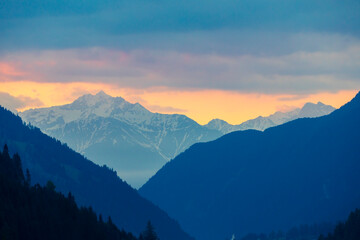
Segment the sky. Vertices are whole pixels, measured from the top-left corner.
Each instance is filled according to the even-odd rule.
[[[351,99],[360,88],[360,2],[356,0],[187,0],[180,1],[168,0],[37,0],[30,1],[14,0],[0,0],[0,104],[19,111],[31,108],[66,104],[87,93],[95,93],[102,90],[113,96],[121,96],[133,103],[138,102],[153,112],[185,114],[203,125],[214,118],[221,118],[233,124],[237,124],[260,115],[266,116],[276,111],[288,111],[307,102],[321,102],[339,107]]]

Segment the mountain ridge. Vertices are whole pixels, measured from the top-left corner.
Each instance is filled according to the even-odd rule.
[[[330,105],[326,105],[321,102],[319,102],[316,104],[309,102],[304,104],[303,108],[297,108],[288,112],[284,112],[278,111],[266,117],[260,116],[254,119],[248,120],[240,124],[234,125],[230,124],[225,121],[221,119],[214,119],[210,121],[206,124],[204,126],[210,129],[218,130],[225,134],[235,131],[243,130],[252,129],[263,131],[268,128],[275,126],[300,118],[311,117],[309,118],[317,117],[329,114],[336,109]]]
[[[358,174],[360,167],[359,159],[360,149],[358,138],[360,134],[360,92],[353,100],[328,115],[316,118],[303,118],[294,120],[281,125],[269,128],[264,131],[250,130],[232,132],[210,142],[196,144],[168,163],[139,190],[140,194],[164,209],[181,223],[185,230],[200,240],[225,238],[235,233],[238,237],[250,232],[258,233],[291,227],[288,222],[294,224],[311,224],[326,221],[338,221],[345,217],[347,213],[359,206],[360,198],[360,178]]]

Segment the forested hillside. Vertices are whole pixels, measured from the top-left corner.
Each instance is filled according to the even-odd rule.
[[[103,214],[104,219],[111,216],[115,225],[137,235],[143,230],[149,220],[151,221],[157,231],[160,239],[165,240],[181,240],[192,239],[182,230],[177,222],[169,217],[166,213],[149,201],[143,198],[125,182],[120,179],[114,171],[105,166],[101,167],[97,165],[58,141],[44,134],[37,128],[24,125],[20,117],[16,116],[4,108],[0,107],[0,146],[8,144],[10,154],[19,153],[23,160],[24,168],[30,170],[32,177],[32,183],[43,185],[49,180],[56,184],[56,189],[64,194],[72,192],[75,197],[76,203],[82,206],[92,206],[95,211]]]
[[[38,184],[31,186],[30,182],[32,178],[28,170],[25,178],[24,176],[19,155],[17,153],[11,158],[8,151],[8,147],[5,145],[3,150],[0,154],[0,239],[12,239],[10,240],[23,239],[29,240],[36,239],[68,240],[83,239],[90,240],[94,239],[115,240],[137,240],[132,234],[124,231],[120,231],[112,222],[111,218],[103,219],[101,215],[98,216],[90,207],[83,207],[79,208],[75,202],[72,194],[70,192],[66,197],[62,194],[55,191],[55,185],[50,181],[43,187]]]

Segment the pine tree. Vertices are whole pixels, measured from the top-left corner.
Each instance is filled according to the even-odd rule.
[[[26,177],[25,182],[27,186],[30,186],[31,184],[31,177],[29,169],[26,169]]]
[[[146,230],[141,234],[144,240],[159,240],[159,238],[158,238],[153,226],[149,220],[146,227]]]
[[[46,189],[50,190],[50,191],[54,192],[56,187],[54,183],[53,182],[49,180],[50,181],[47,181],[46,185]]]
[[[9,152],[7,144],[5,144],[3,149],[3,153],[2,153],[4,157],[5,157],[9,158],[10,156],[9,157]]]

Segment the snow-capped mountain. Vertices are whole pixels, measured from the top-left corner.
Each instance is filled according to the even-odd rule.
[[[75,150],[83,154],[96,163],[101,165],[105,164],[117,171],[119,175],[135,188],[140,186],[169,160],[173,158],[193,144],[199,142],[213,140],[223,134],[216,130],[212,130],[200,125],[186,116],[177,114],[162,114],[150,112],[138,103],[132,104],[119,97],[112,97],[101,91],[95,95],[88,94],[77,99],[73,103],[61,106],[28,110],[19,114],[25,122],[29,122],[33,125],[40,128],[43,132],[67,144]]]
[[[95,95],[88,94],[81,97],[70,104],[47,108],[31,109],[19,114],[24,120],[39,128],[45,133],[67,144],[76,151],[81,153],[96,163],[101,165],[105,164],[117,171],[120,177],[124,179],[134,187],[139,187],[169,160],[174,158],[179,154],[195,143],[213,140],[225,134],[233,131],[251,129],[263,130],[301,117],[313,117],[325,115],[333,111],[333,107],[320,103],[316,104],[308,103],[301,109],[297,109],[286,113],[278,112],[268,117],[260,117],[245,122],[239,125],[231,125],[224,121],[218,119],[210,121],[207,125],[202,126],[184,115],[152,113],[138,103],[132,104],[120,97],[112,97],[101,91]]]
[[[204,126],[210,129],[220,131],[224,134],[226,134],[234,131],[252,129],[263,131],[268,128],[276,126],[300,118],[311,118],[323,116],[329,114],[335,110],[335,108],[329,105],[326,105],[320,102],[316,104],[312,103],[307,103],[301,108],[297,108],[291,111],[287,112],[277,112],[267,117],[260,116],[254,119],[249,120],[238,125],[232,125],[223,120],[219,119],[214,119]]]

